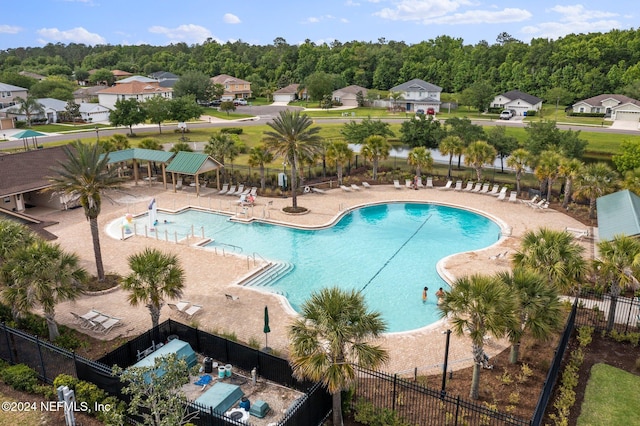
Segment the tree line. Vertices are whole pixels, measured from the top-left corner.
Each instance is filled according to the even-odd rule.
[[[16,74],[20,71],[29,71],[69,80],[87,78],[89,70],[118,69],[138,74],[166,71],[181,75],[191,71],[199,71],[209,76],[228,74],[251,82],[254,94],[262,96],[293,83],[303,83],[317,74],[329,75],[336,86],[355,84],[371,89],[385,91],[414,77],[442,86],[445,93],[460,93],[479,81],[490,85],[496,93],[518,89],[552,102],[566,104],[603,93],[619,93],[640,99],[640,30],[629,29],[603,33],[571,34],[556,40],[536,38],[527,43],[518,40],[505,33],[500,33],[493,44],[483,40],[473,45],[464,43],[464,39],[443,35],[414,44],[380,38],[376,41],[353,41],[316,44],[308,39],[299,45],[290,44],[280,36],[269,45],[253,45],[241,40],[224,43],[209,39],[201,44],[178,43],[165,46],[140,45],[136,46],[67,44],[48,44],[42,47],[20,47],[0,51],[0,81],[28,88],[37,83],[34,79]]]

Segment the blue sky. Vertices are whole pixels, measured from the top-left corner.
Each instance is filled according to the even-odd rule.
[[[505,1],[461,0],[325,0],[321,1],[257,0],[220,1],[214,0],[127,0],[2,0],[0,19],[0,49],[43,46],[47,43],[122,44],[140,44],[163,45],[180,42],[190,44],[201,43],[209,37],[221,43],[239,40],[252,44],[263,45],[271,44],[275,38],[282,37],[290,44],[298,44],[308,39],[318,44],[335,41],[376,41],[380,38],[413,44],[443,35],[464,39],[464,44],[474,44],[481,40],[494,44],[498,33],[505,32],[524,42],[540,37],[556,39],[571,33],[606,32],[615,29],[637,28],[640,11],[638,0],[620,0],[611,2],[588,0],[570,2],[555,0]]]

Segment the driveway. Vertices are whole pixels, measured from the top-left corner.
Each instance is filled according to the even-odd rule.
[[[611,123],[610,129],[627,130],[639,130],[639,123],[636,121],[632,121],[616,120]]]

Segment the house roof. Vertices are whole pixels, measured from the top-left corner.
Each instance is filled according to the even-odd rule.
[[[223,165],[208,155],[204,154],[180,151],[175,156],[171,162],[167,167],[166,171],[168,172],[179,173],[189,175],[194,175],[202,173],[224,167]]]
[[[117,86],[118,85],[121,84],[125,84],[133,82],[152,83],[156,83],[159,81],[156,79],[138,75],[133,75],[133,76],[122,79],[115,82]]]
[[[83,87],[75,90],[73,93],[74,96],[93,96],[97,95],[98,92],[106,88],[106,86],[98,85],[99,86],[95,86]]]
[[[212,83],[223,84],[250,84],[249,82],[226,74],[221,74],[211,78]]]
[[[438,86],[420,79],[413,79],[409,81],[401,84],[390,89],[390,91],[397,92],[407,92],[411,91],[420,90],[435,92],[441,92],[442,88]]]
[[[119,77],[130,76],[134,74],[121,70],[119,70],[115,69],[117,70],[112,70],[111,72],[115,77]]]
[[[80,103],[79,106],[79,111],[83,113],[87,113],[95,111],[110,111],[110,109],[106,107],[96,103]]]
[[[128,95],[145,94],[162,93],[171,92],[172,88],[164,88],[160,87],[157,81],[150,83],[145,83],[137,81],[133,81],[128,83],[121,83],[104,89],[98,92],[98,94],[115,94]]]
[[[39,98],[38,101],[44,108],[46,110],[53,110],[57,112],[66,110],[67,102],[52,98]],[[1,109],[0,108],[0,112],[7,112],[16,114],[21,106],[20,102],[15,104],[15,105]]]
[[[293,94],[297,93],[299,88],[300,84],[294,83],[275,91],[273,94]]]
[[[139,148],[131,148],[131,149],[109,152],[108,154],[108,164],[111,164],[135,159],[138,160],[160,162],[167,163],[174,155],[174,153],[164,151]]]
[[[617,235],[623,234],[629,236],[633,236],[640,235],[640,197],[628,190],[624,190],[597,198],[598,226],[598,232],[601,240],[611,240]]]
[[[16,86],[13,85],[0,82],[0,91],[4,92],[13,91],[27,91],[28,89]]]
[[[364,94],[368,93],[366,92],[369,90],[365,88],[357,85],[350,85],[334,91],[334,93],[338,93],[357,94],[358,92],[362,92]]]
[[[542,101],[542,99],[524,92],[517,90],[514,90],[503,93],[502,96],[512,101],[515,100],[520,99],[530,104],[530,105],[534,105]]]
[[[159,71],[150,74],[149,77],[159,80],[170,79],[179,79],[179,76],[167,71]]]
[[[28,77],[33,78],[38,80],[42,80],[46,79],[46,76],[45,76],[35,73],[27,71],[21,71],[17,74]]]
[[[60,162],[65,162],[67,157],[63,150],[64,146],[58,146],[56,147],[39,149],[4,155],[0,156],[0,197],[4,197],[42,189],[51,186],[48,177],[55,174],[50,167],[58,167]]]
[[[617,100],[619,104],[623,104],[630,103],[640,106],[640,101],[623,95],[613,94],[602,94],[576,102],[576,104],[581,103],[585,103],[591,106],[600,106],[605,101],[609,99]]]

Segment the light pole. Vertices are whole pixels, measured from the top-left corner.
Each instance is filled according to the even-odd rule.
[[[444,359],[443,370],[441,390],[441,397],[444,397],[446,394],[445,388],[446,386],[446,377],[448,364],[448,360],[449,348],[451,331],[452,330],[448,329],[442,333],[446,333],[446,342]]]
[[[98,144],[99,142],[99,130],[98,126],[95,126],[96,136]]]

